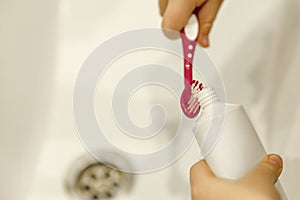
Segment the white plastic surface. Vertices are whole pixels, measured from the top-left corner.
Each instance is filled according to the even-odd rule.
[[[185,26],[184,30],[186,35],[188,39],[192,41],[196,39],[198,36],[199,27],[198,20],[195,14],[193,14],[190,18],[187,25]]]
[[[214,173],[219,177],[230,179],[236,179],[242,177],[250,170],[261,160],[266,156],[266,152],[257,134],[244,109],[241,105],[226,104],[225,111],[225,118],[222,131],[220,136],[214,147],[205,158]],[[196,137],[199,144],[202,145],[207,135],[208,127],[212,126],[211,121],[212,117],[208,117],[210,114],[210,109],[214,106],[210,105],[204,109],[198,121],[197,128]],[[282,197],[282,200],[287,200],[286,196],[279,182],[277,184],[277,188]],[[223,103],[217,102],[216,104],[221,104]]]

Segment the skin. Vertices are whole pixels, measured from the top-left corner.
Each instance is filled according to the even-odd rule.
[[[200,6],[201,8],[198,14],[199,28],[199,33],[198,42],[201,46],[205,47],[209,47],[209,37],[208,37],[214,21],[217,15],[219,9],[223,1],[224,0],[159,0],[160,13],[163,18],[162,23],[162,28],[174,30],[179,32],[183,27],[187,24],[188,20],[195,8]]]
[[[280,200],[280,197],[274,185],[281,173],[283,168],[283,164],[282,160],[279,156],[274,154],[270,154],[263,159],[259,164],[245,176],[243,178],[236,180],[228,180],[219,178],[215,176],[205,161],[203,160],[193,165],[190,171],[190,178],[192,194],[192,200],[224,200],[222,199],[235,200]]]

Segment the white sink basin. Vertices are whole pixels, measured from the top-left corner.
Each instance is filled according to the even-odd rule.
[[[2,187],[0,199],[61,200],[70,199],[64,188],[66,175],[75,160],[86,152],[77,136],[73,118],[72,99],[75,80],[82,63],[95,47],[112,36],[132,29],[148,27],[160,27],[160,20],[157,1],[135,0],[129,2],[120,0],[109,1],[57,0],[47,1],[30,0],[25,2],[16,0],[11,1],[5,0],[0,5],[1,38],[0,43],[0,80],[1,86],[0,111],[0,141],[1,147],[0,156],[5,159],[0,168],[2,178],[0,182]],[[295,142],[299,140],[299,98],[298,91],[294,91],[300,81],[295,77],[299,72],[299,29],[297,9],[299,5],[296,1],[287,3],[283,0],[252,1],[248,2],[234,0],[225,2],[223,9],[216,22],[211,36],[212,46],[209,50],[224,77],[228,99],[245,105],[267,149],[271,152],[278,152],[284,156],[286,166],[282,179],[282,183],[290,200],[297,200],[300,195],[298,188],[300,177],[298,170],[300,165],[299,145]],[[190,166],[199,158],[198,145],[194,143],[188,151],[174,164],[155,172],[145,174],[135,175],[132,189],[115,198],[124,200],[151,199],[189,199],[190,194],[188,175]],[[159,143],[153,142],[141,147],[144,152],[150,151],[168,141],[169,137],[164,137]],[[143,109],[132,117],[139,123],[148,124],[147,118],[141,118]],[[278,90],[274,86],[279,79],[282,84]],[[133,151],[130,145],[123,145],[129,151]],[[174,64],[180,66],[179,62],[173,60]],[[286,66],[290,67],[285,71]]]

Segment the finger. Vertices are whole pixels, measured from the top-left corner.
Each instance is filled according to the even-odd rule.
[[[196,180],[200,180],[204,178],[208,178],[210,177],[212,178],[216,176],[214,174],[208,165],[205,160],[201,160],[193,165],[190,170],[190,179],[191,183],[196,182],[198,181]]]
[[[205,160],[201,160],[192,166],[190,170],[190,178],[192,197],[194,198],[191,199],[197,199],[193,196],[202,196],[202,195],[207,193],[208,190],[210,190],[212,185],[215,185],[216,181],[216,177],[215,176],[208,165]]]
[[[213,23],[217,15],[219,9],[223,1],[224,0],[208,0],[202,7],[200,10],[198,14],[199,24],[199,33],[198,42],[201,46],[206,47],[210,46],[209,45],[209,40],[208,36],[213,25]]]
[[[275,154],[271,154],[267,156],[259,163],[257,165],[249,174],[247,174],[245,178],[249,180],[254,182],[261,183],[275,184],[282,172],[283,166],[283,162],[280,156]]]
[[[163,16],[168,4],[168,0],[159,0],[159,3],[160,15]]]
[[[186,24],[194,9],[198,6],[202,5],[206,0],[190,1],[192,0],[169,0],[168,4],[163,15],[162,27],[166,29],[171,29],[176,31],[180,31]]]

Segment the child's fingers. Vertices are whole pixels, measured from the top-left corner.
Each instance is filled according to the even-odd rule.
[[[224,0],[208,0],[202,7],[199,12],[198,16],[199,22],[199,34],[198,43],[199,43],[204,47],[208,47],[209,45],[209,41],[208,36],[212,27],[214,21],[217,15],[219,9],[223,1]]]
[[[159,0],[159,3],[160,15],[163,16],[168,4],[168,0]]]
[[[171,29],[176,31],[180,31],[186,24],[191,14],[196,7],[201,5],[207,0],[190,1],[192,0],[169,0],[167,3],[163,17],[162,27],[167,29]],[[162,7],[165,5],[163,1],[162,3]]]
[[[215,178],[215,176],[214,174],[208,165],[205,160],[201,160],[193,165],[190,170],[190,181],[193,182],[199,182],[197,181],[208,177],[209,178]]]

